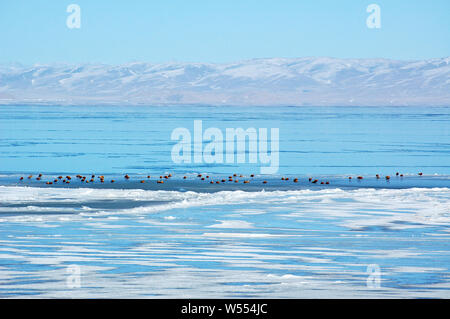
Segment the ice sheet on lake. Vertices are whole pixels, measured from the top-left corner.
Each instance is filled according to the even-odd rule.
[[[3,186],[0,191],[0,297],[7,297],[208,297],[273,297],[278,298],[309,297],[450,297],[449,271],[450,255],[448,225],[450,221],[450,188],[374,189],[333,189],[260,192],[228,191],[213,193],[107,189],[70,189]],[[380,289],[367,286],[368,265],[377,264],[381,270]],[[80,268],[81,288],[67,287],[67,266],[75,265]],[[115,208],[101,206],[105,201],[134,202]]]

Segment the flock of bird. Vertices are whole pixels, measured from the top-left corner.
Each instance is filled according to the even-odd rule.
[[[199,180],[208,182],[211,184],[218,184],[230,182],[234,183],[238,183],[240,182],[239,178],[243,178],[243,184],[247,184],[251,182],[255,176],[254,174],[249,175],[250,178],[246,178],[241,174],[234,174],[227,177],[229,178],[221,178],[214,180],[211,176],[204,174],[196,174]],[[93,174],[89,177],[78,174],[75,177],[82,183],[94,183],[96,180],[101,183],[105,183],[105,178],[103,175],[97,176]],[[58,184],[70,184],[73,178],[69,175],[65,176],[61,175],[46,181],[46,185]],[[161,184],[173,177],[171,173],[166,175],[160,175],[158,180],[157,178],[155,183]],[[313,184],[329,185],[330,181],[319,181],[318,179],[314,179],[310,177],[308,181]],[[151,180],[151,176],[147,174],[147,179],[140,179],[139,182],[143,184]],[[38,181],[42,180],[43,174],[39,174],[35,179]],[[290,181],[290,177],[281,177],[281,181]],[[124,175],[124,180],[130,180],[130,176],[128,174]],[[383,177],[388,181],[392,178],[389,174]],[[405,176],[398,172],[394,175],[401,178]],[[294,178],[291,180],[295,183],[299,182],[299,178]],[[356,180],[363,180],[364,176],[357,176]],[[378,174],[375,174],[376,179],[380,179],[382,177]],[[28,175],[28,180],[33,179],[33,175]],[[115,183],[116,179],[110,179],[110,183]],[[424,174],[420,171],[417,175],[421,176]],[[182,177],[184,180],[188,179],[187,175]],[[24,177],[20,177],[19,181],[24,181]],[[262,183],[267,184],[268,180],[263,180]],[[353,176],[349,176],[348,179],[352,181]]]

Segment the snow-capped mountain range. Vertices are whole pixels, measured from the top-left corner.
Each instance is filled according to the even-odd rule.
[[[117,65],[91,64],[74,65],[62,64],[23,66],[18,64],[0,65],[0,104],[48,104],[71,105],[83,104],[154,105],[188,105],[193,104],[216,105],[259,105],[264,106],[289,105],[296,106],[309,105],[313,106],[330,105],[344,106],[351,105],[370,106],[403,105],[435,105],[450,106],[450,57],[416,61],[403,61],[383,59],[344,59],[315,57],[313,58],[281,58],[257,59],[225,64],[199,63],[166,63],[162,64],[132,63]]]

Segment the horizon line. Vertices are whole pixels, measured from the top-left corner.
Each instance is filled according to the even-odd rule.
[[[115,66],[133,64],[148,64],[153,65],[176,64],[198,64],[221,65],[232,64],[242,62],[248,62],[262,60],[291,60],[314,59],[321,59],[344,60],[350,61],[351,60],[378,61],[414,62],[423,61],[443,60],[448,59],[450,60],[450,55],[446,56],[420,59],[402,59],[378,57],[376,58],[342,58],[331,56],[309,56],[287,57],[263,57],[247,58],[239,60],[234,60],[227,62],[213,62],[191,61],[182,61],[170,60],[163,62],[153,62],[141,60],[131,60],[127,62],[115,63],[91,62],[63,62],[59,61],[51,62],[47,62],[25,63],[17,61],[4,62],[0,62],[0,65],[5,66],[9,66],[18,65],[24,67],[56,65],[96,65]]]

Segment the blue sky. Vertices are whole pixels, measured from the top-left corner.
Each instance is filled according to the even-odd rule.
[[[418,0],[361,1],[357,0],[273,1],[260,0],[222,1],[217,0],[127,1],[83,0],[51,0],[31,1],[0,1],[0,63],[17,62],[26,64],[41,63],[124,63],[132,61],[161,62],[176,61],[199,62],[226,62],[252,58],[326,56],[345,58],[368,58],[421,59],[450,56],[450,0]],[[73,2],[81,7],[81,29],[70,29],[65,25],[68,14],[65,9]],[[369,29],[366,25],[367,16],[366,7],[372,3],[378,4],[381,9],[381,29]]]

